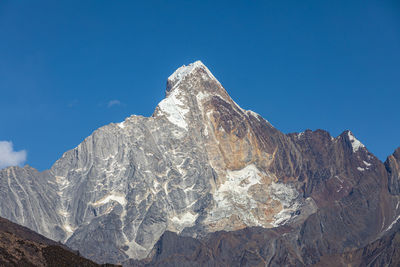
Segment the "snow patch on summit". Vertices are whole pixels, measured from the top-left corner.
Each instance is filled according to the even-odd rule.
[[[360,148],[364,148],[365,147],[360,141],[356,139],[354,135],[353,135],[351,131],[348,131],[348,137],[352,145],[353,151],[354,153],[358,151]]]
[[[184,65],[177,69],[173,74],[168,77],[168,81],[172,83],[172,86],[170,90],[171,90],[179,85],[184,78],[191,73],[196,69],[200,68],[204,70],[211,79],[216,79],[206,66],[200,61],[199,60],[193,63],[192,63],[187,66]],[[206,78],[208,77],[203,77]]]

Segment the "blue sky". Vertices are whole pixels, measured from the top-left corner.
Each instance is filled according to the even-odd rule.
[[[176,68],[199,59],[205,63],[241,107],[256,111],[285,133],[302,131],[306,129],[326,129],[335,137],[348,128],[375,154],[383,160],[400,145],[400,1],[98,1],[13,1],[1,0],[0,6],[0,141],[11,141],[14,145],[10,152],[10,143],[0,143],[0,153],[11,153],[12,159],[20,159],[22,149],[27,152],[26,163],[41,170],[49,168],[65,151],[73,148],[97,128],[108,123],[122,121],[131,114],[150,116],[157,104],[164,96],[166,79]]]

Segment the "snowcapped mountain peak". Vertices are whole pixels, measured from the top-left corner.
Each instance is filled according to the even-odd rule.
[[[168,77],[168,80],[173,81],[181,80],[181,79],[192,71],[196,68],[203,68],[206,66],[199,60],[187,65],[184,65],[179,68],[172,74]]]
[[[199,60],[188,65],[184,65],[179,68],[172,74],[168,77],[167,84],[167,93],[171,91],[172,89],[176,87],[188,76],[193,73],[197,71],[201,71],[202,75],[202,78],[207,79],[211,79],[216,81],[219,83],[213,75],[205,65]]]
[[[194,119],[199,113],[203,114],[205,112],[204,107],[209,100],[214,97],[218,97],[231,105],[235,105],[236,109],[240,109],[232,100],[226,91],[205,65],[200,61],[196,61],[188,65],[184,65],[176,70],[172,75],[170,75],[167,81],[166,97],[158,105],[153,114],[153,117],[157,117],[164,116],[173,124],[184,130],[188,131],[188,122]]]

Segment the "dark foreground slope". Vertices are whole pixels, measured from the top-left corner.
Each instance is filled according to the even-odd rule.
[[[341,254],[327,255],[323,255],[318,263],[310,265],[304,263],[299,255],[296,254],[292,248],[293,244],[285,236],[284,232],[290,229],[277,229],[273,230],[260,228],[248,228],[243,230],[231,232],[221,232],[213,233],[201,240],[188,237],[183,237],[171,232],[164,233],[152,252],[151,257],[141,261],[131,261],[129,265],[136,266],[256,266],[316,266],[320,267],[359,266],[400,266],[400,225],[396,225],[392,230],[379,239],[361,248],[353,248]]]
[[[24,227],[11,222],[3,218],[0,218],[0,266],[89,266],[87,267],[101,266],[91,261],[79,256],[79,253],[69,250],[68,248],[61,244],[46,238]]]
[[[315,266],[323,267],[322,266],[328,267],[345,266],[400,266],[400,235],[399,228],[398,225],[396,230],[371,243],[364,247],[356,250],[349,251],[345,253],[337,255],[327,256],[321,257],[321,261]]]

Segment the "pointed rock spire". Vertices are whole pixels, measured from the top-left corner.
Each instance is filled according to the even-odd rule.
[[[167,90],[166,88],[167,93],[180,84],[186,77],[195,72],[200,70],[201,71],[209,77],[206,78],[212,79],[217,81],[216,79],[206,66],[199,60],[188,65],[184,65],[177,69],[173,74],[168,77],[167,84]]]
[[[177,69],[167,80],[166,97],[158,105],[153,113],[153,117],[165,115],[170,122],[183,129],[188,130],[188,115],[190,118],[190,113],[194,111],[197,112],[203,110],[202,106],[204,102],[214,96],[218,96],[225,101],[233,105],[236,105],[222,86],[205,65],[201,61],[197,61],[186,66],[185,65]]]

